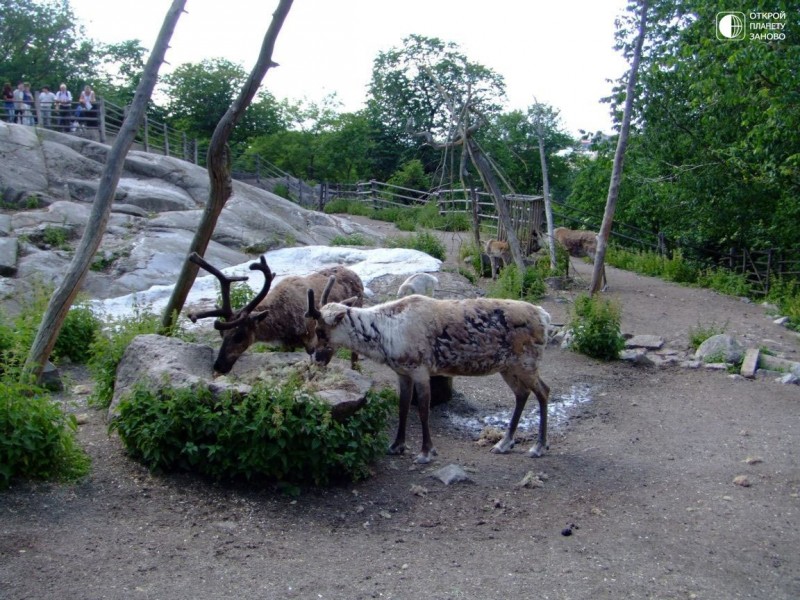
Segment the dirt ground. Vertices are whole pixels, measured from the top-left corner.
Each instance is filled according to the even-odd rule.
[[[421,440],[415,413],[409,418],[410,455],[380,458],[369,480],[330,489],[304,489],[299,497],[289,497],[274,489],[212,483],[187,474],[156,476],[126,457],[118,437],[108,437],[103,414],[82,408],[86,391],[77,378],[71,400],[89,416],[78,436],[94,461],[91,476],[75,486],[23,482],[0,494],[0,599],[253,599],[480,598],[607,599],[632,598],[683,599],[800,598],[800,467],[797,449],[800,438],[800,387],[763,378],[747,380],[716,371],[604,364],[552,345],[546,353],[541,376],[551,386],[551,403],[564,408],[551,427],[549,453],[536,460],[525,454],[531,442],[520,443],[509,455],[496,455],[476,442],[479,419],[512,408],[512,394],[498,376],[455,380],[456,399],[433,410],[432,429],[439,456],[430,466],[411,464]],[[662,335],[670,348],[685,349],[691,327],[717,324],[751,345],[768,347],[798,361],[799,336],[772,323],[763,307],[702,290],[686,288],[609,268],[610,296],[621,301],[624,332]],[[430,474],[451,463],[463,467],[471,481],[445,485]],[[550,295],[541,302],[557,322],[565,318],[571,294]],[[392,382],[392,373],[370,363],[365,368],[377,378]],[[538,488],[518,485],[529,472],[539,476]],[[443,235],[452,251],[458,247],[457,236]],[[589,266],[572,263],[587,278]],[[733,484],[743,474],[750,486]]]

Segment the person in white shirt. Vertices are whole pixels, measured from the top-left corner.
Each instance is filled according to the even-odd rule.
[[[39,104],[39,121],[40,125],[46,128],[52,128],[52,111],[53,105],[56,99],[56,94],[53,93],[48,86],[44,86],[41,91],[38,98]]]
[[[72,96],[64,83],[59,86],[59,90],[55,95],[55,110],[57,117],[56,121],[57,129],[61,131],[69,131],[69,120],[71,113]]]

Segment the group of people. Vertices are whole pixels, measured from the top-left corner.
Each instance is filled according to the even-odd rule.
[[[78,128],[96,126],[97,102],[96,95],[90,85],[86,85],[77,102],[73,104],[73,96],[64,83],[60,85],[58,91],[54,92],[47,86],[43,86],[37,96],[34,95],[28,82],[19,82],[16,88],[12,88],[11,83],[6,82],[3,87],[3,100],[7,122],[33,126],[34,125],[61,131],[74,131]]]

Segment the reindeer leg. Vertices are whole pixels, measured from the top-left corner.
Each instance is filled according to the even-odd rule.
[[[540,418],[538,439],[535,445],[528,452],[529,456],[534,457],[541,457],[548,448],[547,441],[547,437],[548,401],[550,389],[537,375],[532,389],[538,400]]]
[[[433,447],[429,427],[430,401],[431,394],[430,387],[430,377],[426,372],[423,379],[414,383],[418,404],[418,409],[421,425],[423,438],[421,451],[414,460],[414,463],[421,464],[431,463],[432,457],[438,453]]]
[[[413,381],[410,376],[404,375],[399,375],[399,417],[398,428],[395,440],[388,449],[387,453],[393,455],[403,454],[405,450],[406,424],[414,388]]]
[[[514,373],[502,373],[503,378],[515,394],[515,408],[513,413],[507,430],[503,438],[492,448],[492,452],[504,454],[509,452],[515,446],[514,436],[529,395],[531,390]]]

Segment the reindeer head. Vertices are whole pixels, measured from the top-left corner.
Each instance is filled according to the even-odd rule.
[[[320,307],[316,306],[313,288],[308,290],[308,307],[305,317],[316,321],[314,359],[318,364],[327,365],[335,353],[336,348],[331,341],[330,330],[345,316],[344,312],[337,313],[330,322],[326,321],[319,308],[327,304],[330,291],[336,280],[335,276],[330,276],[320,300]],[[351,306],[359,300],[359,296],[354,296],[339,303],[345,306]]]
[[[191,261],[205,269],[216,277],[220,281],[223,306],[213,310],[188,314],[193,323],[201,318],[212,317],[220,317],[214,323],[214,328],[220,332],[222,343],[214,367],[215,373],[225,374],[229,372],[238,358],[256,340],[256,328],[259,322],[269,315],[267,310],[252,314],[254,310],[266,297],[274,277],[262,255],[259,263],[252,263],[249,269],[262,271],[266,279],[260,292],[243,308],[237,311],[233,311],[230,298],[230,287],[233,282],[246,281],[248,277],[228,277],[194,252],[190,257]]]

